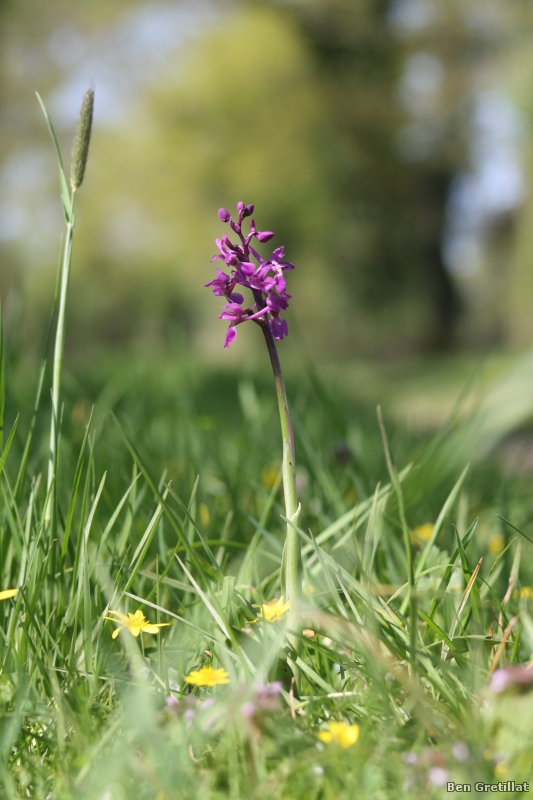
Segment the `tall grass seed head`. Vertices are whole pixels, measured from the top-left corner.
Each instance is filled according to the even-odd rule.
[[[83,99],[80,111],[76,133],[73,144],[70,177],[70,182],[71,186],[74,191],[80,187],[83,181],[88,157],[89,147],[91,136],[94,106],[94,89],[90,88],[86,92]]]

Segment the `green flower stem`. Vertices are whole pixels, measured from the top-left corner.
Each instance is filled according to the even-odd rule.
[[[61,269],[59,306],[53,363],[52,408],[50,432],[48,480],[47,484],[48,500],[45,512],[45,523],[49,524],[52,517],[52,511],[55,501],[55,489],[51,492],[49,491],[57,470],[58,454],[57,450],[58,438],[58,426],[60,410],[60,394],[64,347],[66,310],[68,287],[70,274],[74,221],[73,207],[74,203],[74,190],[71,197],[70,212],[67,222],[67,227]]]
[[[280,417],[283,446],[283,454],[282,471],[286,518],[297,524],[299,514],[296,487],[294,438],[281,366],[274,338],[267,320],[261,317],[257,322],[261,326],[269,354],[272,367]],[[283,553],[281,581],[285,598],[295,604],[301,595],[301,544],[299,535],[291,526],[287,525],[286,539]],[[297,617],[291,605],[288,624],[290,629],[297,630]],[[299,638],[295,636],[289,636],[289,640],[297,653],[299,649]]]

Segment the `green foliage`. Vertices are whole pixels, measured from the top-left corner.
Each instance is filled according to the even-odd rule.
[[[140,363],[117,373],[116,362],[108,364],[114,387],[105,376],[105,363],[66,382],[58,492],[59,514],[54,537],[42,522],[47,497],[37,469],[47,458],[35,452],[18,502],[11,487],[25,443],[21,433],[12,440],[2,478],[1,587],[21,586],[18,597],[1,603],[2,780],[6,797],[98,798],[249,797],[428,797],[430,769],[446,767],[452,781],[493,780],[495,768],[515,780],[528,780],[531,755],[529,717],[513,713],[513,695],[496,696],[485,689],[486,674],[507,625],[517,612],[528,618],[530,601],[511,593],[503,606],[512,561],[515,588],[532,581],[529,565],[516,562],[516,531],[504,526],[501,546],[511,545],[501,558],[486,553],[486,524],[498,530],[495,474],[485,463],[454,486],[444,472],[441,485],[416,500],[421,444],[392,427],[388,432],[406,502],[405,515],[409,533],[422,522],[439,520],[432,545],[411,544],[418,605],[415,666],[411,655],[413,626],[407,601],[407,562],[397,504],[398,493],[388,483],[383,454],[370,469],[357,455],[379,448],[379,430],[370,413],[360,406],[354,435],[353,401],[333,400],[317,376],[287,386],[296,414],[300,496],[305,596],[301,657],[302,694],[291,699],[284,623],[254,623],[255,604],[279,595],[281,548],[284,535],[283,501],[279,484],[279,441],[264,432],[277,429],[273,390],[261,377],[202,372],[179,360],[167,365],[153,361],[141,370]],[[102,620],[107,608],[135,611],[140,606],[151,622],[173,622],[158,635],[137,640],[125,629],[112,641],[112,624]],[[183,676],[205,663],[227,668],[231,685],[187,692]],[[332,719],[360,725],[360,740],[348,750],[318,742],[317,733]],[[249,716],[258,681],[279,679],[285,686],[278,704]],[[500,664],[530,659],[533,642],[515,625],[500,656]],[[515,498],[505,513],[521,527],[521,481],[506,490]],[[468,744],[469,756],[460,762],[449,748],[457,740]],[[463,526],[475,514],[482,517],[485,533]],[[481,555],[483,565],[470,591],[464,590]],[[96,405],[80,404],[80,380]],[[339,438],[360,443],[337,450]],[[178,700],[177,710],[164,702],[169,693]],[[123,433],[108,414],[112,406]]]
[[[214,7],[214,23],[203,22],[158,68],[139,66],[123,118],[100,120],[93,143],[92,167],[78,206],[77,267],[72,277],[70,348],[77,354],[96,335],[105,342],[166,341],[184,333],[199,355],[211,352],[221,324],[213,320],[213,301],[201,285],[208,280],[212,241],[221,229],[209,211],[242,198],[255,201],[263,226],[276,230],[299,268],[291,276],[291,291],[301,299],[298,321],[315,351],[340,356],[425,350],[460,343],[469,346],[510,336],[516,341],[529,342],[529,208],[490,224],[480,273],[463,280],[445,270],[441,254],[450,184],[469,168],[474,99],[480,87],[507,94],[529,115],[528,57],[532,17],[524,4],[495,3],[493,16],[480,18],[476,3],[434,1],[432,14],[417,29],[398,25],[394,10],[410,3],[317,0],[276,5],[268,1]],[[61,53],[62,32],[77,31],[90,59],[98,52],[112,71],[115,66],[113,44],[138,23],[145,4],[70,4],[57,0],[52,3],[12,4],[2,12],[16,47],[8,52],[3,104],[14,125],[0,131],[0,150],[9,175],[19,163],[33,163],[21,143],[31,129],[36,159],[42,155],[36,115],[30,118],[17,101],[37,85],[48,102],[70,84],[68,53]],[[31,264],[31,238],[2,243],[7,258],[0,291],[16,285],[32,303],[25,305],[28,342],[38,339],[32,322],[48,312],[50,275]],[[418,106],[406,92],[405,78],[413,55],[433,58],[442,71],[441,84]],[[50,201],[53,177],[42,164],[8,200],[35,220],[39,206]],[[92,75],[81,50],[70,55],[80,73]],[[53,264],[55,248],[48,247],[45,267]],[[58,133],[70,147],[71,131]],[[18,59],[29,66],[27,72],[17,69]]]
[[[296,371],[287,386],[295,423],[299,517],[285,518],[281,494],[280,444],[272,388],[259,361],[246,374],[203,368],[188,354],[170,361],[101,357],[64,375],[61,408],[54,391],[53,481],[41,479],[51,453],[43,423],[50,415],[45,391],[49,341],[37,372],[35,399],[24,405],[24,363],[6,346],[0,334],[0,628],[0,782],[5,798],[46,797],[52,800],[167,800],[177,798],[311,798],[322,799],[430,797],[448,778],[458,782],[530,779],[533,757],[530,670],[533,651],[532,568],[525,550],[531,547],[529,478],[518,475],[512,480],[491,455],[498,443],[531,415],[531,354],[467,413],[460,403],[442,430],[430,440],[386,423],[346,391],[346,372],[325,381],[311,363]],[[281,597],[282,544],[287,524],[301,543],[304,597],[289,610],[278,601],[279,618],[269,622],[266,603]],[[260,10],[249,14],[239,32],[252,40],[258,18],[270,29],[273,63],[282,82],[306,65],[306,54],[286,65],[281,57],[278,16]],[[196,72],[210,60],[204,55],[182,91],[180,106],[195,120]],[[230,679],[208,688],[186,680],[204,667],[222,670]],[[65,331],[66,283],[55,342]],[[504,664],[509,687],[489,678]],[[223,46],[230,72],[238,63]],[[169,147],[155,157],[171,158],[175,150]],[[241,152],[246,155],[246,138],[239,129]],[[209,67],[214,79],[220,52]],[[153,199],[164,222],[166,210]]]

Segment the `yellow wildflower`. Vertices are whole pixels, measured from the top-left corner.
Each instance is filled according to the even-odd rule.
[[[425,523],[418,526],[411,532],[410,536],[410,540],[412,544],[418,545],[424,542],[429,541],[433,532],[434,526],[432,523]]]
[[[275,461],[270,464],[264,467],[262,474],[262,482],[266,489],[272,489],[276,482],[277,481],[281,465],[281,461]]]
[[[205,666],[197,671],[191,671],[187,677],[185,677],[185,682],[199,686],[211,686],[222,685],[230,683],[229,674],[224,668],[215,669],[209,666]]]
[[[290,607],[292,600],[288,600],[285,604],[283,594],[281,597],[277,600],[273,600],[254,607],[259,607],[259,611],[257,619],[252,622],[255,622],[263,618],[267,622],[271,623],[280,620]]]
[[[496,556],[501,553],[505,546],[505,542],[504,538],[501,533],[495,533],[490,536],[488,543],[488,550],[491,555]]]
[[[318,736],[321,741],[325,743],[329,743],[333,742],[346,749],[354,745],[358,741],[360,729],[358,725],[347,725],[344,721],[340,722],[333,721],[328,724],[328,730],[319,731]]]
[[[157,634],[162,626],[170,625],[170,623],[165,623],[153,624],[148,621],[141,610],[137,610],[134,614],[130,613],[126,615],[118,611],[109,610],[109,614],[115,615],[117,619],[108,616],[103,618],[120,624],[113,632],[112,638],[115,639],[122,628],[128,628],[133,636],[138,637],[141,632],[152,634]]]
[[[200,520],[203,526],[207,526],[210,521],[210,513],[208,507],[204,503],[200,503],[199,508]]]
[[[17,588],[15,589],[11,589],[0,591],[0,601],[14,597],[18,592],[20,590]]]
[[[522,588],[516,593],[520,599],[527,599],[532,600],[533,598],[533,591],[530,586],[526,586]]]
[[[499,761],[494,768],[494,773],[495,777],[501,779],[505,777],[509,771],[509,764],[503,761]]]

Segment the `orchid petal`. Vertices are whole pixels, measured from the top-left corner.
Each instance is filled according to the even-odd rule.
[[[226,348],[235,340],[237,333],[235,327],[231,324],[227,331],[224,346],[224,348]]]

